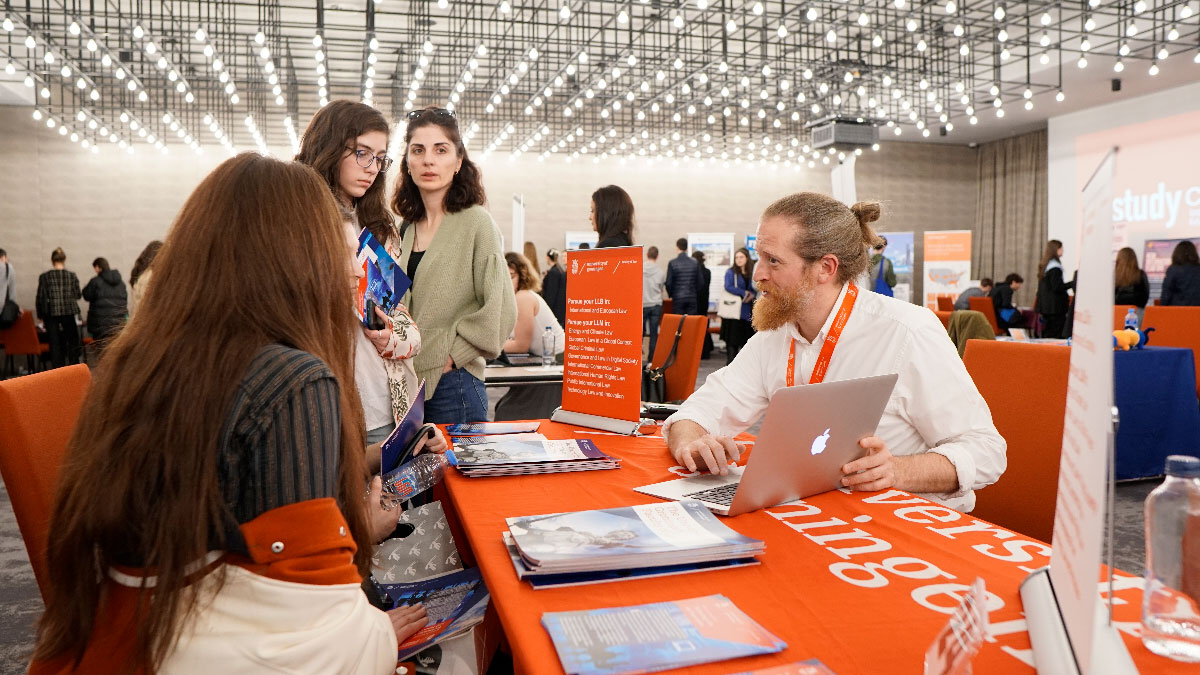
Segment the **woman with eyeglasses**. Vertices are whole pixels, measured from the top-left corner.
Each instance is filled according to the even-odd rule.
[[[399,259],[399,236],[385,202],[385,173],[393,161],[385,155],[389,139],[389,124],[379,111],[367,105],[346,100],[336,100],[323,107],[315,114],[302,138],[300,151],[294,159],[314,168],[325,180],[339,204],[353,212],[359,231],[366,229],[384,246],[394,259]],[[355,380],[363,405],[368,443],[383,442],[407,412],[417,394],[418,382],[411,358],[420,350],[421,336],[405,306],[399,305],[389,314],[376,307],[375,311],[383,324],[382,330],[373,330],[360,325],[357,330]]]
[[[423,329],[423,348],[415,358],[416,373],[425,382],[426,396],[425,420],[437,423],[460,423],[486,421],[488,406],[482,378],[486,359],[496,357],[516,324],[516,304],[502,251],[500,231],[483,205],[486,201],[480,170],[469,158],[453,111],[430,107],[408,113],[404,155],[392,205],[395,212],[403,219],[400,263],[414,282],[407,299],[414,317]]]

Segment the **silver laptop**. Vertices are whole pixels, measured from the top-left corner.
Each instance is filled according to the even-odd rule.
[[[895,373],[865,378],[781,388],[772,397],[753,451],[744,467],[732,467],[729,475],[704,475],[667,481],[635,488],[639,492],[671,500],[697,499],[718,515],[733,516],[835,489],[841,486],[841,466],[867,454],[858,444],[861,439],[874,434],[898,377]]]

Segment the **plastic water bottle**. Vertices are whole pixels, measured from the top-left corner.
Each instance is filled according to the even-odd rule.
[[[1179,661],[1200,662],[1200,565],[1200,458],[1173,454],[1166,459],[1166,480],[1148,495],[1145,505],[1146,583],[1144,592],[1142,640],[1150,651]]]
[[[429,489],[442,480],[447,462],[443,454],[427,452],[419,455],[383,477],[383,499],[398,502],[406,500]]]
[[[541,356],[541,364],[544,366],[554,366],[556,353],[555,346],[555,337],[551,327],[547,326],[541,337],[541,345],[542,349]]]
[[[1135,308],[1130,308],[1127,312],[1124,321],[1124,328],[1129,329],[1138,330],[1139,324],[1137,312]]]

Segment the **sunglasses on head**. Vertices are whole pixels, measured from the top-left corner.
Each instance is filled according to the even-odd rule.
[[[452,119],[456,121],[456,115],[455,111],[443,108],[425,108],[427,109],[414,110],[407,113],[406,119],[410,121],[415,120],[427,114],[436,117],[440,117]]]

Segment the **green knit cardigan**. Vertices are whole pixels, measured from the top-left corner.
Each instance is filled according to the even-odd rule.
[[[415,273],[413,286],[403,299],[421,333],[422,345],[414,360],[417,377],[425,382],[426,398],[433,397],[449,354],[457,367],[466,369],[478,379],[483,379],[486,359],[496,357],[513,330],[516,320],[515,298],[503,254],[500,232],[490,215],[482,206],[476,205],[456,213],[447,213],[424,254]],[[402,231],[400,267],[406,270],[415,240],[416,227],[409,223]]]

